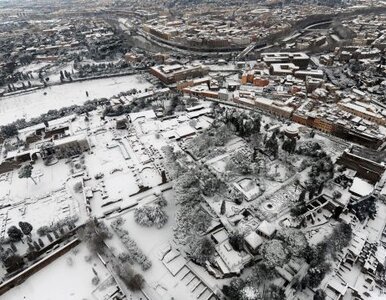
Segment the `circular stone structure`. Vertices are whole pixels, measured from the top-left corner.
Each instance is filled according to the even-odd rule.
[[[298,137],[299,133],[299,131],[297,127],[293,125],[292,125],[285,127],[285,131],[284,131],[286,136],[290,138],[294,138]]]

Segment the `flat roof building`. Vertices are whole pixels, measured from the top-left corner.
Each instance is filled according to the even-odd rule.
[[[261,57],[264,62],[269,65],[276,63],[282,64],[291,63],[295,64],[297,66],[301,69],[306,69],[308,66],[310,59],[310,57],[306,54],[302,52],[275,52],[273,53],[263,53],[262,52]]]
[[[208,69],[202,65],[199,64],[195,65],[185,65],[176,64],[172,65],[164,65],[154,66],[150,68],[150,73],[159,79],[166,84],[172,84],[190,78],[201,77],[208,74]]]

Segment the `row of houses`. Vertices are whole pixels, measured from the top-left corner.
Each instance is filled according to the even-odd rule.
[[[365,145],[370,148],[377,149],[386,141],[386,136],[378,131],[372,124],[375,123],[381,125],[385,125],[386,119],[383,115],[373,113],[367,110],[362,110],[354,111],[350,108],[355,104],[344,102],[338,103],[338,109],[335,110],[331,109],[325,110],[305,111],[292,104],[287,101],[275,100],[256,96],[253,91],[236,91],[234,94],[233,102],[249,107],[262,110],[277,117],[291,120],[295,122],[350,141],[360,144]],[[351,105],[349,110],[346,106]],[[357,119],[353,115],[358,117]]]

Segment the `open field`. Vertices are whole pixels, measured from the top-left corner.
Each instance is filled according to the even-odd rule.
[[[108,98],[121,92],[135,88],[138,90],[142,90],[151,86],[149,83],[143,80],[138,75],[129,76],[115,77],[77,82],[54,86],[28,93],[0,98],[0,125],[4,125],[21,118],[30,119],[46,112],[51,109],[59,109],[63,107],[74,105],[82,105],[85,101],[100,98]],[[89,94],[89,97],[86,96],[86,90]]]
[[[89,299],[96,288],[91,281],[94,276],[93,268],[96,271],[101,282],[109,278],[110,274],[97,257],[92,257],[90,261],[86,261],[85,257],[91,255],[84,244],[75,248],[49,265],[42,270],[38,272],[28,279],[22,284],[12,289],[4,295],[4,299],[13,300],[68,300],[72,299],[76,300]]]

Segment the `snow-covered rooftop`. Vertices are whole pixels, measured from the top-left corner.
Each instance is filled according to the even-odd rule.
[[[350,192],[357,195],[361,196],[361,197],[369,195],[374,190],[374,186],[368,182],[358,177],[355,177],[353,181],[352,185],[350,188]]]
[[[263,221],[262,221],[258,227],[258,231],[265,235],[269,237],[271,236],[275,233],[276,229],[275,225],[265,220]]]
[[[252,249],[257,249],[263,242],[263,240],[256,232],[252,231],[246,236],[245,235],[245,240]]]

